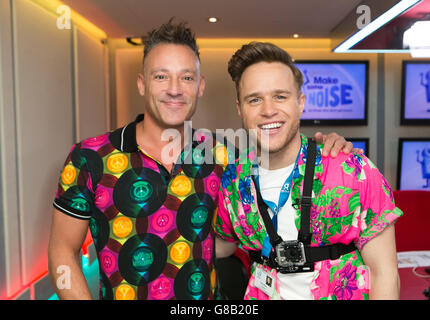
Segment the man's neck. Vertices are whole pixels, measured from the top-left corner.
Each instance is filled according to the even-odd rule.
[[[139,147],[149,155],[157,160],[170,170],[182,151],[184,143],[184,126],[176,128],[161,128],[149,115],[145,115],[144,119],[136,125],[136,140]],[[175,129],[167,134],[164,131],[169,129]],[[163,155],[164,151],[168,153]],[[171,160],[166,160],[167,158]]]
[[[284,168],[295,163],[298,153],[300,152],[301,142],[300,132],[297,132],[296,136],[281,150],[277,152],[273,152],[269,153],[269,163],[268,168],[263,164],[263,166],[270,170],[274,170]]]

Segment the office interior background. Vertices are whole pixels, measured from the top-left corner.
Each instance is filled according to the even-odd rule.
[[[350,124],[346,121],[336,125],[323,123],[303,126],[300,131],[310,136],[319,131],[324,133],[335,132],[349,139],[368,140],[367,154],[384,175],[393,190],[399,190],[399,139],[411,138],[430,142],[430,99],[427,106],[429,114],[421,121],[402,123],[404,61],[429,62],[427,84],[424,76],[416,90],[430,90],[430,55],[420,54],[420,43],[403,47],[402,34],[416,22],[430,20],[430,1],[362,0],[309,0],[299,1],[269,0],[226,1],[188,0],[179,2],[166,0],[150,1],[124,0],[0,0],[0,299],[56,299],[55,293],[47,272],[47,250],[53,201],[61,168],[73,143],[123,126],[143,112],[143,99],[137,92],[136,79],[142,67],[143,48],[139,37],[173,17],[187,21],[196,34],[201,56],[201,69],[206,78],[206,89],[192,120],[193,127],[214,130],[224,128],[238,129],[242,126],[235,107],[236,94],[233,83],[227,72],[227,62],[235,51],[243,44],[253,40],[270,41],[287,50],[295,60],[368,61],[366,96],[367,122],[360,124]],[[82,250],[83,269],[94,297],[98,294],[98,270],[96,254],[89,235]],[[415,286],[412,293],[403,293],[403,299],[425,298],[422,292],[430,283],[426,278],[416,278],[409,268],[407,277]],[[430,213],[428,207],[418,213],[405,213],[411,221],[426,221],[428,230]],[[406,248],[410,251],[430,249],[428,234],[416,234],[423,246]],[[423,193],[418,200],[430,202],[429,194]],[[210,17],[218,18],[218,22],[208,22]],[[348,45],[350,39],[356,42]]]

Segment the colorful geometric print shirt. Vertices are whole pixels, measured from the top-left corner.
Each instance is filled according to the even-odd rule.
[[[100,276],[100,299],[152,299],[156,300],[179,299],[213,299],[215,286],[213,213],[217,206],[217,199],[220,181],[225,165],[225,147],[210,136],[193,131],[195,140],[187,155],[185,148],[170,173],[158,162],[138,148],[136,141],[136,123],[144,118],[140,115],[135,121],[118,130],[85,140],[73,146],[62,170],[54,205],[59,211],[79,219],[89,219],[89,225],[98,256]],[[213,152],[213,162],[202,162],[201,152]]]
[[[315,269],[310,289],[313,299],[336,299],[340,300],[359,299],[368,299],[369,289],[369,272],[363,262],[360,251],[367,242],[379,234],[403,214],[395,205],[392,192],[385,179],[371,161],[364,156],[355,153],[345,154],[341,153],[335,158],[321,156],[319,145],[314,177],[311,215],[312,247],[324,246],[336,243],[348,244],[353,241],[358,249],[335,260],[318,261],[314,265]],[[219,198],[219,206],[216,219],[215,230],[220,237],[228,241],[239,241],[246,250],[260,250],[267,232],[257,206],[255,186],[250,176],[255,153],[249,152],[235,164],[228,165],[222,179]],[[299,157],[298,170],[293,178],[293,183],[291,195],[293,206],[300,203],[307,153],[307,138],[301,135],[301,142],[304,147]],[[269,299],[265,293],[255,287],[256,262],[251,267],[252,274],[245,295],[245,299]],[[295,216],[295,225],[300,231],[300,211],[296,205]],[[270,298],[279,300],[279,283],[275,282],[276,293]],[[265,267],[277,280],[276,270]]]

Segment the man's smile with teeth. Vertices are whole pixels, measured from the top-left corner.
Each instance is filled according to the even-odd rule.
[[[274,129],[278,128],[282,126],[282,123],[280,122],[273,122],[273,123],[261,125],[259,127],[264,130],[270,129]]]

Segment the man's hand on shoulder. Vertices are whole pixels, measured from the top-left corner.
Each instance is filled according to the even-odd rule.
[[[353,144],[350,142],[345,140],[344,136],[341,136],[334,132],[325,135],[321,132],[317,132],[314,136],[314,140],[318,143],[323,145],[322,155],[327,156],[330,154],[331,157],[335,157],[340,153],[338,152],[349,153],[354,152],[358,153],[363,154],[363,150],[358,148],[353,148]]]

